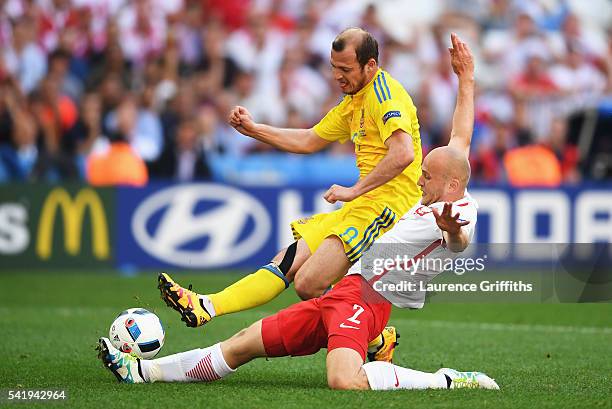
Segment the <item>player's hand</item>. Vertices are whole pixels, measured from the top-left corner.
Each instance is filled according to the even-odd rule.
[[[432,211],[435,218],[438,226],[441,230],[453,235],[459,233],[461,229],[461,227],[469,224],[469,221],[459,220],[459,213],[451,215],[452,206],[452,202],[445,202],[442,212],[440,213],[434,208],[432,206]]]
[[[338,201],[346,202],[350,202],[358,196],[353,187],[346,187],[334,184],[327,191],[324,195],[324,199],[330,203],[334,204]]]
[[[243,134],[248,136],[252,136],[256,133],[257,125],[254,121],[249,111],[245,108],[241,106],[235,106],[230,113],[228,119],[229,124],[233,127],[239,132]]]
[[[472,54],[467,44],[462,41],[455,33],[451,33],[451,38],[452,48],[449,48],[451,59],[451,63],[453,70],[458,77],[466,76],[473,76],[474,70],[474,63]]]

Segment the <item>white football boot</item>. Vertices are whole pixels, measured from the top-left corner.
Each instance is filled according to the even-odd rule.
[[[495,381],[495,380],[483,373],[474,371],[468,372],[462,372],[448,368],[441,368],[435,373],[443,373],[446,377],[449,384],[449,389],[470,388],[494,389],[498,391],[499,387]]]
[[[114,347],[108,338],[103,337],[99,339],[97,348],[99,357],[107,368],[114,374],[119,382],[126,383],[141,383],[145,382],[142,372],[140,363],[140,359],[132,355],[123,352]]]

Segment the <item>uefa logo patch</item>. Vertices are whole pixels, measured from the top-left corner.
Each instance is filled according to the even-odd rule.
[[[400,111],[394,110],[396,111],[390,111],[385,114],[384,115],[382,119],[383,120],[383,124],[387,124],[385,123],[390,119],[394,117],[401,117],[401,115]]]

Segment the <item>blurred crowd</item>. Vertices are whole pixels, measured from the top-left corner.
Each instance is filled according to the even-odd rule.
[[[470,45],[476,57],[477,75],[476,123],[472,153],[473,180],[489,183],[555,184],[612,178],[612,4],[603,0],[357,0],[0,0],[0,181],[84,179],[95,185],[119,183],[141,185],[152,179],[205,180],[216,176],[212,158],[264,158],[272,148],[237,133],[225,122],[232,105],[245,105],[257,121],[284,127],[311,127],[342,97],[329,68],[330,45],[336,34],[348,26],[361,26],[375,35],[381,47],[380,64],[406,87],[417,107],[424,151],[447,142],[457,89],[447,50],[451,30],[460,34]],[[352,145],[334,145],[320,155],[337,156],[353,155]]]

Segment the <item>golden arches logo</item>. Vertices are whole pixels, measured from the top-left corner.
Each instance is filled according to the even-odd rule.
[[[105,211],[99,196],[93,189],[85,188],[79,191],[73,200],[64,188],[55,188],[48,195],[43,205],[39,220],[36,250],[37,255],[44,260],[51,258],[55,217],[57,209],[62,211],[63,217],[65,248],[67,253],[74,256],[80,252],[84,215],[87,207],[90,211],[92,242],[92,253],[98,259],[108,259],[110,252],[109,237]]]

